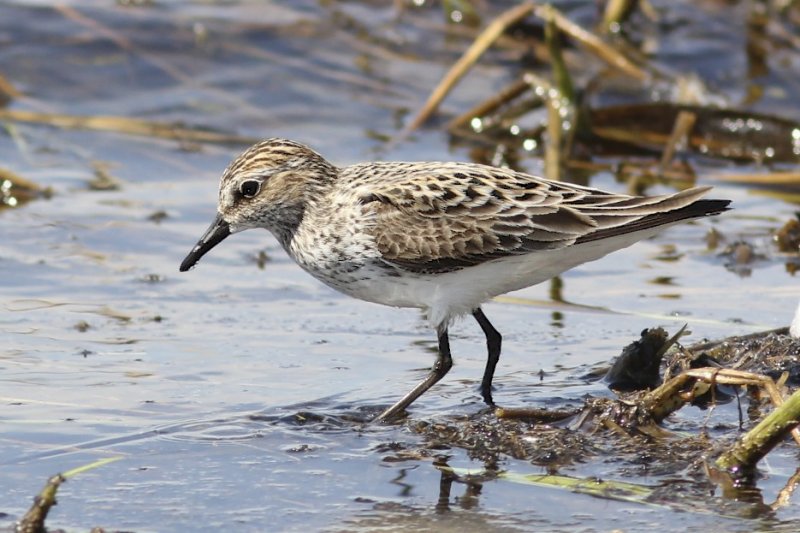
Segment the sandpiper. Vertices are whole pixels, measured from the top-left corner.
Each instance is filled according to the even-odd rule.
[[[492,381],[501,350],[501,336],[481,310],[481,305],[495,296],[543,282],[571,268],[630,245],[680,221],[712,215],[725,211],[730,200],[700,199],[711,187],[696,187],[668,195],[645,197],[624,195],[546,179],[507,169],[469,163],[421,162],[373,162],[338,168],[304,144],[274,137],[252,146],[230,164],[221,177],[217,217],[179,267],[182,272],[191,268],[208,251],[231,234],[257,227],[271,231],[289,255],[307,272],[338,291],[363,300],[392,306],[424,309],[438,336],[438,356],[426,379],[376,418],[382,422],[394,418],[450,371],[452,364],[447,329],[455,317],[471,313],[486,336],[488,356],[480,387],[484,402],[493,406]]]

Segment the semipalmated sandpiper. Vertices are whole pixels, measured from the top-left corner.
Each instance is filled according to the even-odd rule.
[[[307,272],[331,287],[353,297],[385,305],[423,309],[438,335],[439,355],[428,376],[400,400],[377,417],[382,421],[392,419],[443,377],[452,366],[447,330],[454,317],[471,313],[483,331],[487,340],[488,357],[480,388],[485,403],[492,405],[492,380],[501,350],[501,337],[479,306],[497,295],[537,284],[580,264],[591,261],[653,235],[670,224],[725,212],[730,201],[700,199],[711,187],[697,187],[669,195],[648,197],[630,196],[544,179],[507,169],[467,163],[419,162],[373,162],[337,168],[307,146],[288,140],[273,138],[254,145],[231,163],[221,177],[217,217],[180,266],[181,272],[190,269],[205,253],[231,234],[256,227],[270,230],[290,256]]]

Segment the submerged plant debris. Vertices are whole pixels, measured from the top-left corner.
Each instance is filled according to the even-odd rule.
[[[789,254],[800,255],[800,212],[798,212],[795,218],[789,220],[775,232],[774,240],[780,252]]]
[[[528,461],[554,474],[571,465],[612,457],[618,463],[616,476],[663,476],[667,478],[658,490],[658,499],[672,504],[682,501],[687,484],[694,485],[693,492],[701,493],[719,482],[719,471],[713,476],[708,474],[709,463],[735,446],[740,433],[778,406],[770,405],[770,393],[788,396],[800,386],[800,339],[790,337],[785,329],[674,348],[659,368],[666,378],[649,391],[622,393],[616,398],[586,398],[581,405],[565,406],[557,410],[513,408],[488,409],[470,416],[440,418],[434,421],[410,420],[406,425],[425,440],[421,447],[398,445],[385,456],[384,460],[393,461],[433,457],[446,458],[451,448],[464,449],[470,458],[483,463],[487,472],[501,472],[505,457]],[[687,427],[685,420],[679,429],[670,429],[670,415],[684,406],[701,405],[706,408],[738,399],[748,421],[717,419],[715,415],[693,428]],[[637,349],[649,360],[666,343],[667,335],[662,329],[643,332],[643,338],[625,349],[619,360],[634,365],[631,375],[639,375],[639,360],[630,354]],[[737,495],[755,490],[755,481],[752,475],[748,483],[739,485]],[[765,448],[755,455],[753,465],[781,440],[764,444]],[[800,421],[800,412],[795,412],[795,425]],[[549,480],[562,485],[563,479]],[[621,375],[618,367],[613,374]]]
[[[783,262],[787,273],[793,276],[800,267],[800,215],[796,215],[772,231],[769,235],[769,239],[765,239],[766,235],[759,235],[754,238],[744,238],[740,236],[729,235],[716,229],[712,229],[706,236],[708,248],[715,251],[719,257],[723,258],[727,269],[743,277],[750,276],[754,269],[768,266],[776,262]]]

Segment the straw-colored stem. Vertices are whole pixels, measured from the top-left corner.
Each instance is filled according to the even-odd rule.
[[[193,129],[171,124],[160,123],[125,117],[104,115],[88,116],[81,116],[51,113],[44,113],[21,110],[0,109],[0,120],[43,124],[68,129],[81,129],[103,131],[110,131],[127,134],[195,142],[234,144],[253,144],[260,139],[205,130]]]
[[[716,461],[716,466],[726,470],[731,473],[736,473],[754,469],[757,462],[761,459],[775,446],[786,438],[794,428],[800,424],[800,391],[796,391],[789,399],[743,436],[738,439],[732,448],[721,455]]]
[[[522,19],[534,10],[535,6],[534,2],[525,2],[508,10],[493,20],[451,68],[433,91],[421,109],[406,128],[404,133],[407,134],[419,128],[436,110],[441,102],[450,91],[469,70],[482,55],[508,27]]]

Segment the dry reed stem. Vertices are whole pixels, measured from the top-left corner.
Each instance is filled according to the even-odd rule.
[[[647,80],[650,76],[647,72],[635,64],[626,57],[607,44],[600,38],[570,20],[558,10],[550,6],[546,6],[548,13],[560,30],[569,35],[581,43],[601,59],[610,65],[631,77],[641,81]],[[536,16],[541,16],[538,12]]]
[[[450,91],[469,70],[481,56],[509,26],[522,19],[534,10],[535,6],[534,2],[526,2],[506,11],[493,20],[451,68],[433,91],[421,109],[401,134],[401,138],[420,127],[435,111],[441,102]]]
[[[395,141],[401,140],[418,128],[433,114],[446,96],[482,55],[505,31],[508,27],[517,22],[532,12],[538,17],[546,20],[551,19],[558,28],[581,43],[596,55],[611,66],[638,80],[646,80],[651,76],[626,57],[605,43],[600,38],[571,21],[564,15],[550,5],[538,6],[533,2],[525,2],[506,11],[494,19],[478,36],[472,44],[448,71],[431,93],[423,106]]]
[[[493,112],[503,105],[519,96],[531,87],[531,81],[527,76],[523,76],[500,90],[495,94],[450,121],[447,125],[447,129],[451,131],[468,123],[475,117],[481,117]]]
[[[766,174],[714,174],[708,175],[708,178],[724,182],[760,185],[774,185],[781,186],[800,185],[800,172],[786,171],[788,172],[773,172]]]
[[[675,120],[672,131],[663,150],[662,157],[659,164],[659,173],[662,175],[674,156],[679,144],[685,144],[690,133],[696,121],[696,113],[681,110],[678,114]]]
[[[110,131],[119,133],[184,141],[227,144],[252,144],[261,140],[256,138],[205,130],[193,129],[175,125],[109,115],[83,116],[49,113],[44,113],[21,110],[0,109],[0,120],[44,124],[66,129],[80,129],[102,131]]]

